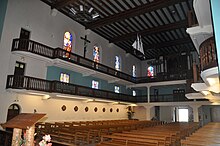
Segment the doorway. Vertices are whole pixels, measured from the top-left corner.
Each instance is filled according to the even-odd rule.
[[[188,122],[189,120],[189,110],[186,108],[179,108],[178,111],[178,116],[179,122]]]
[[[14,75],[20,76],[24,76],[25,70],[25,63],[20,62],[16,61],[14,72]]]
[[[19,48],[21,50],[28,50],[30,35],[30,31],[26,30],[22,28],[21,29],[20,33]]]
[[[25,63],[20,62],[16,61],[14,72],[14,75],[13,86],[17,88],[23,88],[24,81],[25,67]]]
[[[21,27],[20,36],[19,38],[22,39],[28,39],[29,41],[30,37],[30,31],[26,30],[22,28]]]
[[[11,120],[11,119],[20,114],[20,108],[18,104],[13,104],[9,106],[7,116],[7,121]]]

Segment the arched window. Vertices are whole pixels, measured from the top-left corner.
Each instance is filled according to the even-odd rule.
[[[134,64],[132,67],[132,76],[135,77],[136,77],[136,66]]]
[[[66,73],[61,73],[60,76],[60,81],[65,83],[69,83],[70,77],[70,75]]]
[[[92,88],[94,89],[98,89],[99,83],[98,81],[92,80]]]
[[[120,60],[119,56],[115,56],[115,68],[116,70],[120,70]]]
[[[95,62],[99,63],[100,61],[100,51],[99,47],[95,46],[94,45],[93,54],[93,58],[94,62]]]
[[[68,58],[70,56],[69,53],[67,53],[68,52],[71,52],[72,48],[72,40],[73,38],[71,33],[69,32],[65,32],[64,37],[63,49],[66,50],[67,52],[65,52],[63,56],[64,57]]]
[[[151,66],[149,66],[147,70],[147,76],[149,77],[153,77],[154,75],[154,68]]]
[[[114,88],[115,92],[116,93],[120,93],[120,87],[119,86],[115,86],[115,90]]]
[[[132,92],[133,97],[134,96],[136,96],[136,91],[134,89]]]

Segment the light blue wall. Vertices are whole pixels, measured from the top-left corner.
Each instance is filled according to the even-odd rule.
[[[5,15],[7,7],[8,0],[0,0],[0,41],[1,39],[2,32],[4,21]]]
[[[118,84],[109,84],[108,81],[107,81],[100,79],[88,76],[86,77],[82,77],[84,76],[80,73],[75,72],[70,70],[65,69],[53,66],[49,66],[47,69],[47,74],[46,79],[49,80],[55,80],[59,81],[60,79],[60,74],[62,73],[66,73],[70,75],[70,83],[84,86],[88,87],[92,87],[92,80],[95,80],[99,82],[99,89],[110,91],[113,91],[114,93],[114,86],[116,85],[120,87],[120,93],[128,94],[132,95],[132,89],[126,89],[126,86]],[[142,95],[141,90],[136,90],[137,95]]]
[[[210,0],[211,4],[212,19],[213,23],[214,31],[216,46],[217,54],[218,61],[219,73],[220,71],[220,0]]]

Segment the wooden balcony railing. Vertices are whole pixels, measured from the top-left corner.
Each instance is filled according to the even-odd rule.
[[[200,54],[201,70],[202,71],[203,71],[210,68],[218,66],[217,65],[217,60],[215,46],[214,41],[214,37],[212,37],[206,40],[201,44],[199,48]]]
[[[190,100],[184,96],[178,95],[180,96],[175,96],[172,94],[161,94],[163,95],[154,96],[156,95],[151,95],[150,98],[150,102],[180,102],[189,101],[193,101],[191,100]]]
[[[88,87],[73,84],[56,81],[42,80],[44,79],[35,78],[26,76],[22,76],[8,75],[7,80],[6,89],[10,88],[15,89],[24,89],[28,90],[41,91],[51,93],[59,93],[73,95],[77,95],[82,96],[91,97],[109,100],[127,102],[135,103],[140,102],[147,102],[147,96],[135,96],[108,91],[99,89],[95,89]],[[154,98],[154,96],[151,96],[151,101],[156,102],[162,102],[171,101],[169,102],[176,101],[187,101],[184,99],[176,98],[174,99],[172,95],[166,96],[168,95],[159,95],[159,98]]]
[[[134,103],[136,102],[136,98],[133,96],[119,93],[114,93],[114,92],[97,89],[95,89],[83,86],[67,83],[65,83],[57,81],[53,81],[45,80],[37,78],[30,77],[26,76],[20,76],[8,75],[7,81],[6,88],[21,89],[31,90],[47,92],[52,93],[60,93],[64,94],[77,95],[105,99],[117,101],[133,102]]]
[[[179,73],[175,74],[169,74],[163,73],[156,75],[158,76],[150,77],[134,77],[130,75],[114,69],[105,65],[98,63],[73,53],[68,52],[60,48],[52,48],[34,41],[22,39],[14,39],[13,42],[12,47],[12,51],[23,51],[30,52],[36,54],[53,59],[58,58],[62,60],[76,64],[93,70],[104,73],[109,75],[135,83],[154,82],[162,81],[179,80],[187,79],[192,78],[192,71],[183,71]]]

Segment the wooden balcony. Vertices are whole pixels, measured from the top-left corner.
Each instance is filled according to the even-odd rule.
[[[214,37],[212,37],[208,39],[201,44],[199,48],[200,54],[201,70],[202,71],[203,71],[210,68],[217,67],[217,62],[216,51],[215,46]]]
[[[56,59],[56,58],[69,62],[85,67],[90,69],[104,73],[115,77],[129,81],[134,83],[135,82],[135,78],[125,73],[121,72],[109,67],[102,64],[98,63],[73,53],[68,52],[60,48],[52,48],[48,46],[44,45],[34,41],[22,39],[14,39],[13,42],[12,47],[12,51],[24,51],[29,52],[46,57],[52,59]]]
[[[168,73],[161,73],[156,75],[158,76],[150,77],[134,77],[130,75],[114,69],[105,65],[98,63],[73,53],[68,52],[60,48],[52,48],[48,46],[39,43],[31,40],[19,39],[14,39],[13,42],[12,47],[12,51],[23,51],[32,53],[45,57],[52,59],[56,59],[56,58],[69,62],[76,64],[95,71],[99,72],[128,81],[132,83],[141,83],[156,82],[165,81],[180,80],[191,79],[192,77],[192,71],[182,71],[178,73],[172,74],[173,73],[166,74]]]
[[[22,89],[38,91],[46,92],[51,93],[60,93],[64,94],[75,95],[91,97],[109,100],[118,101],[132,102],[134,103],[136,102],[136,98],[133,96],[119,93],[119,94],[114,92],[97,89],[95,89],[88,87],[78,85],[67,83],[56,81],[51,81],[37,78],[25,76],[20,76],[8,75],[6,87],[6,89],[10,88],[15,89]]]
[[[89,97],[100,99],[116,101],[127,102],[135,103],[142,102],[147,102],[147,96],[135,96],[108,91],[99,89],[95,89],[88,87],[73,84],[60,82],[58,81],[52,81],[36,78],[26,76],[22,76],[8,75],[6,87],[6,89],[12,88],[10,89],[19,89],[23,90],[24,89],[29,90],[46,92],[51,93],[58,93],[70,95],[75,95]],[[170,94],[168,95],[159,95],[157,98],[153,96],[151,96],[151,101],[154,102],[159,102],[186,101],[191,101],[184,98],[177,98]]]

